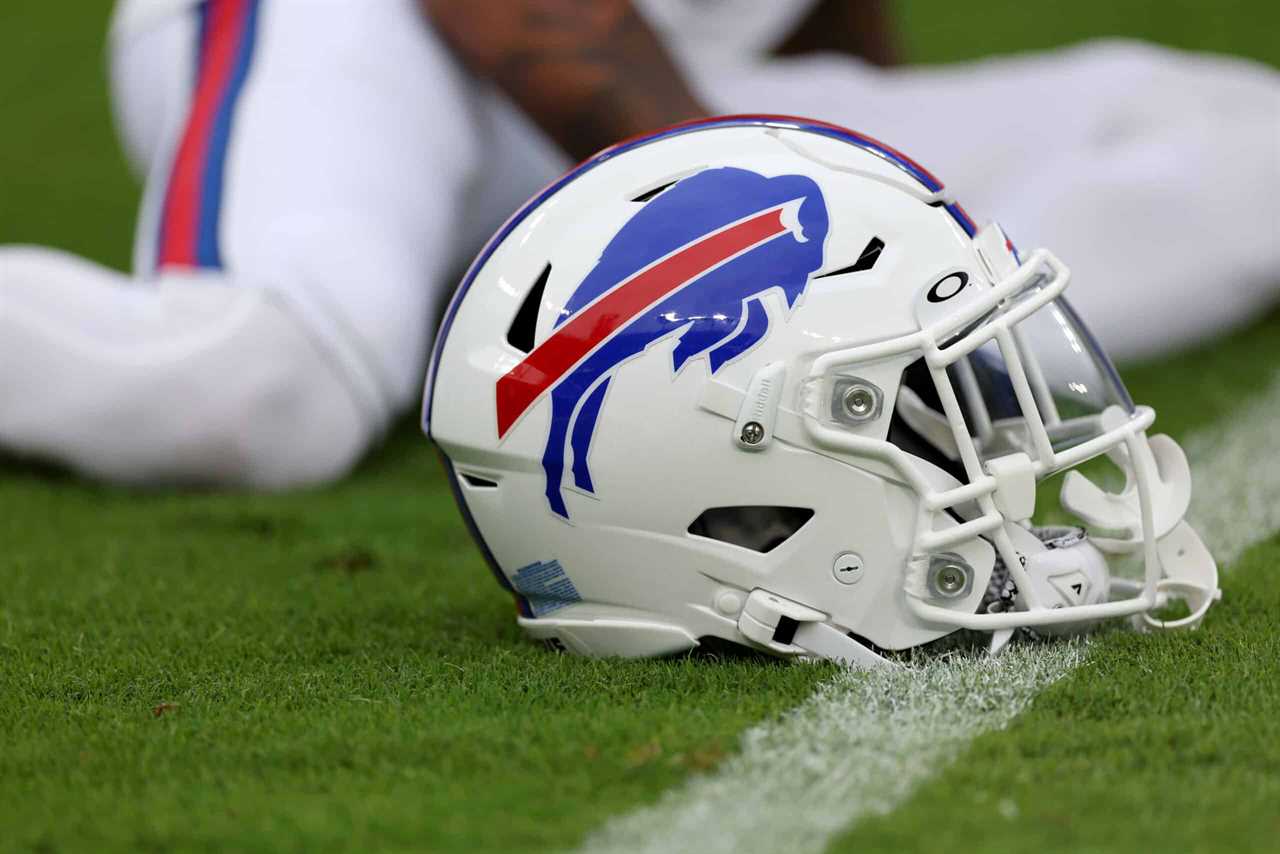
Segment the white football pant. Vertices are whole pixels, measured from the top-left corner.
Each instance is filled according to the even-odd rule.
[[[904,151],[934,172],[979,224],[996,218],[1020,249],[1047,247],[1073,271],[1068,296],[1114,359],[1136,359],[1168,353],[1230,329],[1267,309],[1280,295],[1280,72],[1237,58],[1188,53],[1131,41],[1098,41],[1067,49],[953,65],[885,70],[831,55],[770,61],[708,72],[704,85],[719,109],[809,113],[863,131]]]
[[[410,0],[217,0],[204,6],[171,3],[163,15],[128,15],[144,3],[124,3],[109,48],[114,107],[127,152],[146,181],[130,278],[51,250],[0,247],[0,447],[62,462],[90,474],[123,481],[205,483],[273,488],[329,480],[346,472],[398,413],[417,403],[435,309],[464,254],[457,246],[483,215],[471,202],[485,149],[484,124],[469,85]],[[546,167],[518,181],[517,195],[535,189]]]

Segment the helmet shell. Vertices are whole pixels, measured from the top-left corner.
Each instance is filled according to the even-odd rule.
[[[424,401],[424,427],[446,456],[460,504],[501,582],[518,595],[522,625],[535,634],[593,654],[659,654],[686,649],[708,635],[742,643],[737,614],[750,591],[762,589],[829,614],[831,622],[887,650],[916,646],[952,630],[917,619],[906,606],[903,575],[919,513],[919,496],[884,465],[814,445],[798,427],[808,368],[822,353],[911,334],[934,304],[928,291],[943,277],[962,270],[975,284],[986,279],[972,242],[973,224],[928,172],[888,147],[846,130],[804,120],[761,117],[724,119],[683,126],[617,146],[588,161],[534,199],[497,233],[463,280],[438,336]],[[809,510],[804,522],[764,550],[710,536],[696,522],[714,507]],[[767,374],[776,421],[765,448],[746,448],[739,439],[738,412],[725,409]],[[895,357],[860,373],[880,394],[878,411],[855,427],[861,436],[885,439],[906,357]],[[979,575],[955,608],[974,610],[994,561],[990,546],[976,540],[959,550]],[[920,461],[939,489],[957,485],[949,475]],[[837,569],[851,554],[862,567],[854,584]]]

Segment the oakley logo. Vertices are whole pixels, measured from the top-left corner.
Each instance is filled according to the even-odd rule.
[[[947,275],[934,284],[927,293],[926,298],[930,303],[939,303],[947,301],[959,294],[969,283],[969,277],[966,272],[958,271]]]

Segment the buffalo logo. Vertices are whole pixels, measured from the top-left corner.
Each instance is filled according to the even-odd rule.
[[[664,338],[675,337],[672,370],[677,373],[691,359],[706,354],[711,373],[754,348],[768,334],[770,319],[761,297],[776,288],[791,309],[804,292],[811,275],[821,267],[829,218],[817,183],[804,176],[786,175],[770,178],[738,168],[714,168],[684,179],[645,204],[609,242],[597,263],[572,294],[552,333],[496,384],[498,432],[500,439],[546,393],[552,398],[550,427],[542,460],[550,509],[561,517],[569,518],[562,491],[567,451],[572,451],[572,482],[580,491],[595,494],[587,456],[610,381],[621,366]]]

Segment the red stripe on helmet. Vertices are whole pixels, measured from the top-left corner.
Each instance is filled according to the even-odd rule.
[[[636,273],[572,317],[496,383],[498,433],[501,438],[535,401],[600,344],[638,314],[661,299],[727,260],[788,231],[780,206],[752,216],[690,243],[654,264]]]

